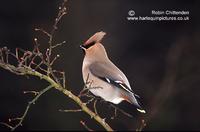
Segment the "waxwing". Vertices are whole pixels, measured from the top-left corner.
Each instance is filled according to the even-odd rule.
[[[124,100],[130,102],[128,103],[134,104],[139,112],[145,113],[145,110],[142,109],[139,103],[136,98],[139,98],[139,96],[133,93],[131,87],[127,78],[122,71],[113,64],[108,57],[105,49],[101,42],[102,39],[106,33],[102,31],[96,33],[91,37],[83,44],[80,46],[83,50],[85,54],[84,57],[82,68],[82,72],[84,83],[86,84],[90,91],[92,93],[96,96],[103,98],[106,101],[111,102],[115,104],[118,104]]]

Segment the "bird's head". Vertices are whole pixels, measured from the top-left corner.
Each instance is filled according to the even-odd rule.
[[[106,36],[106,33],[102,31],[95,33],[94,35],[89,38],[86,42],[81,45],[80,46],[80,47],[84,52],[86,56],[94,57],[97,58],[107,56],[104,46],[101,43],[101,41],[104,36],[105,34]]]

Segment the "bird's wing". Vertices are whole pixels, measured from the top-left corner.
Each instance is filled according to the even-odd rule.
[[[89,67],[90,70],[93,75],[106,82],[113,85],[126,91],[129,92],[133,93],[132,89],[129,87],[127,86],[130,84],[125,84],[125,81],[124,81],[122,76],[125,76],[123,75],[119,75],[124,73],[120,73],[122,72],[120,71],[119,70],[115,65],[103,63],[97,62],[92,64]]]

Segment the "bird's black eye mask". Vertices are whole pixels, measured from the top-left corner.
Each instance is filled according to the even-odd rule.
[[[80,46],[84,54],[85,54],[85,50],[89,48],[95,44],[97,42],[94,41],[86,45],[83,44],[81,45]]]
[[[94,45],[96,42],[94,41],[86,45],[80,45],[84,48],[87,49]]]

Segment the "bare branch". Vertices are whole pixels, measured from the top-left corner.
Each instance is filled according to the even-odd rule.
[[[12,131],[13,127],[12,126],[6,123],[2,122],[0,122],[0,124],[1,124],[11,129]]]
[[[32,101],[28,102],[28,104],[25,110],[25,111],[21,117],[13,118],[9,119],[9,123],[10,122],[14,120],[19,120],[19,122],[14,126],[12,126],[6,123],[0,123],[10,128],[12,132],[13,131],[17,128],[17,127],[22,126],[22,122],[23,122],[26,116],[27,115],[30,108],[32,104],[36,104],[35,103],[41,95],[45,93],[45,92],[49,90],[54,86],[49,85],[51,86],[49,86],[38,93],[38,94]]]
[[[40,31],[47,35],[49,39],[48,41],[49,45],[49,46],[44,53],[40,52],[39,48],[39,44],[37,38],[34,39],[35,43],[34,47],[32,51],[20,49],[21,48],[16,48],[16,49],[15,53],[11,53],[6,47],[2,48],[0,48],[0,67],[13,73],[17,75],[30,76],[34,76],[44,80],[48,82],[49,86],[38,93],[39,92],[33,91],[26,91],[23,93],[32,93],[36,95],[33,100],[29,102],[22,116],[21,117],[13,118],[8,121],[19,120],[19,121],[16,126],[12,126],[6,123],[0,123],[8,127],[12,130],[14,130],[21,125],[25,118],[31,106],[37,101],[39,97],[47,91],[52,88],[54,88],[58,90],[74,101],[80,108],[81,109],[73,110],[65,110],[63,111],[72,112],[77,112],[82,111],[86,113],[108,131],[113,131],[113,130],[105,121],[105,119],[102,119],[97,113],[96,106],[96,102],[94,102],[94,108],[95,108],[94,112],[87,107],[87,103],[82,102],[80,98],[72,93],[72,92],[66,89],[65,82],[66,82],[65,77],[65,72],[61,72],[52,69],[52,66],[59,56],[52,56],[52,49],[53,49],[65,43],[65,41],[61,42],[63,43],[53,44],[53,39],[55,31],[57,30],[57,26],[62,17],[66,14],[66,10],[65,3],[66,5],[66,0],[64,0],[64,1],[61,7],[59,7],[59,12],[56,18],[54,23],[53,28],[50,33],[42,29],[35,29],[36,31]],[[17,65],[13,65],[13,64],[9,62],[9,57],[14,57],[18,63]],[[57,77],[55,73],[59,73],[62,77]],[[88,92],[89,88],[84,87],[86,88],[84,90]],[[82,125],[86,127],[85,123],[83,122],[82,121]],[[92,98],[91,102],[94,100]],[[38,61],[39,58],[39,63]]]
[[[112,131],[112,129],[105,121],[105,120],[100,117],[88,108],[85,103],[84,103],[79,99],[80,98],[76,96],[69,91],[64,88],[53,80],[53,79],[46,75],[40,73],[34,70],[29,67],[24,67],[26,66],[18,68],[12,65],[3,63],[0,63],[0,67],[1,67],[10,71],[16,74],[16,73],[22,75],[30,75],[40,77],[38,78],[43,79],[50,83],[52,87],[53,87],[60,91],[67,96],[76,102],[81,108],[81,109],[89,115],[90,115],[91,118],[93,118],[107,130],[110,131]],[[37,95],[36,97],[38,97]]]

